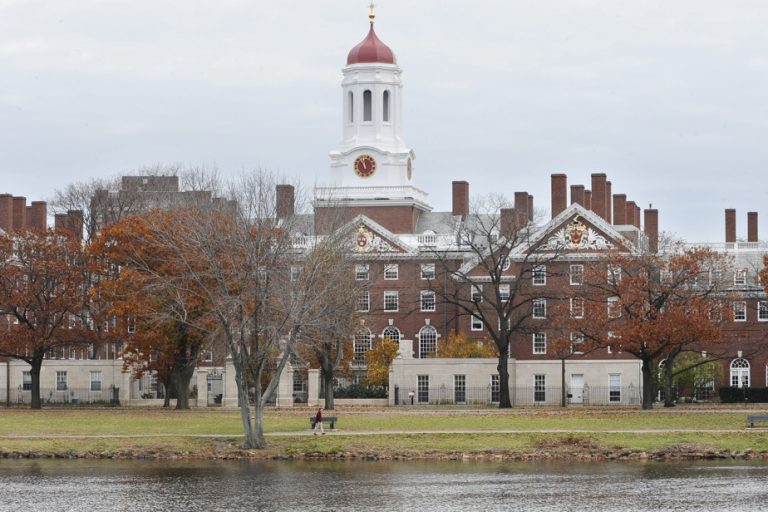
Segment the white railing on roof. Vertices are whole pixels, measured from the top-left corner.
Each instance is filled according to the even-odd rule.
[[[392,200],[413,199],[427,204],[428,193],[412,186],[369,186],[367,187],[316,187],[314,191],[315,193],[315,200],[326,201],[340,201],[352,199],[373,199]]]

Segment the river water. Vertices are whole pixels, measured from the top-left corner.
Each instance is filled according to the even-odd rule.
[[[379,511],[486,511],[497,510],[534,512],[541,511],[768,511],[768,463],[749,462],[536,464],[525,463],[397,462],[162,462],[19,460],[0,460],[0,511],[134,511]]]

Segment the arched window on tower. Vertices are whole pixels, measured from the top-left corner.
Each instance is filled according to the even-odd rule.
[[[382,339],[389,339],[393,342],[399,344],[400,338],[400,332],[398,328],[393,326],[388,326],[383,330],[382,335]]]
[[[386,89],[383,94],[383,122],[390,122],[390,92]]]
[[[368,122],[372,121],[372,94],[370,90],[365,90],[363,94],[363,121]]]
[[[354,94],[351,90],[348,94],[348,122],[350,123],[354,123]]]
[[[425,358],[436,352],[437,340],[437,330],[432,326],[428,325],[421,328],[418,335],[419,339],[419,358]]]

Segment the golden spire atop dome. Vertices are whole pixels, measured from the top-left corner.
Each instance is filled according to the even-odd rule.
[[[369,17],[368,15],[371,24],[373,24],[375,19],[375,14],[374,10],[375,8],[375,4],[372,0],[370,4],[370,10]]]

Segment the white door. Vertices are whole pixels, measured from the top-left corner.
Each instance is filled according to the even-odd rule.
[[[584,374],[571,374],[570,391],[570,403],[577,404],[583,404],[584,379]]]

